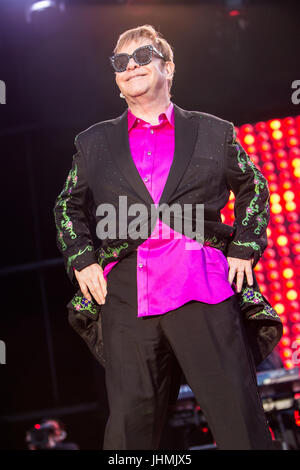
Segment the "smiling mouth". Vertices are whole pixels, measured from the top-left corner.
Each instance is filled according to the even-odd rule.
[[[145,74],[143,75],[137,75],[130,78],[127,80],[129,81],[133,79],[138,78],[145,76]]]

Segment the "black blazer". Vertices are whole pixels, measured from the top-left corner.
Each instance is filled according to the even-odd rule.
[[[128,216],[127,233],[119,234],[119,196],[127,196],[127,206],[136,203],[141,203],[148,208],[148,215],[141,220],[140,227],[146,229],[149,237],[157,221],[151,218],[151,205],[155,203],[142,180],[132,158],[129,145],[126,110],[122,115],[114,119],[97,123],[75,136],[76,153],[73,157],[72,167],[62,190],[55,202],[54,213],[57,231],[57,245],[63,256],[66,270],[77,291],[73,298],[67,305],[70,323],[86,342],[101,364],[105,365],[101,324],[101,306],[93,301],[89,302],[83,297],[72,268],[79,270],[93,263],[99,263],[103,269],[109,263],[115,260],[121,260],[139,246],[146,238],[132,239],[128,232],[128,226],[137,216]],[[173,162],[159,204],[179,204],[183,208],[185,204],[193,204],[192,220],[194,228],[196,221],[195,204],[204,204],[204,235],[200,241],[221,250],[227,256],[245,259],[254,258],[254,268],[267,245],[266,229],[269,221],[269,193],[266,179],[252,162],[241,145],[237,142],[233,123],[203,112],[183,110],[174,103],[175,129],[175,149]],[[254,286],[248,286],[245,278],[242,292],[238,296],[256,365],[269,354],[281,338],[283,326],[278,315],[260,291],[253,270]],[[99,240],[94,233],[98,223],[103,219],[103,215],[97,215],[97,206],[108,202],[115,208],[117,224],[117,239],[113,233],[103,240]],[[222,223],[220,211],[228,201],[231,189],[235,195],[235,221],[233,227]],[[170,226],[175,230],[175,219],[171,213]]]

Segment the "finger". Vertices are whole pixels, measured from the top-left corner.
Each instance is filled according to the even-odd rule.
[[[229,266],[228,280],[231,285],[232,283],[236,273],[236,267],[232,266]]]
[[[247,265],[245,270],[246,274],[247,280],[248,285],[252,286],[253,284],[253,275],[251,267],[248,265]]]
[[[104,296],[104,298],[107,294],[107,281],[104,277],[103,275],[103,271],[100,271],[98,277],[98,281],[101,287],[102,292]]]
[[[88,300],[92,300],[90,293],[89,293],[87,285],[81,281],[82,282],[79,282],[80,289],[84,297],[88,299]]]
[[[241,292],[242,287],[244,278],[244,271],[238,271],[237,274],[237,291],[238,293]]]
[[[100,299],[102,304],[105,303],[106,289],[106,280],[101,278],[103,278],[102,272],[101,274],[97,273],[97,275],[92,279],[93,285],[93,287],[96,292],[96,293]]]
[[[94,298],[98,304],[103,304],[105,299],[104,298],[100,284],[97,278],[95,279],[97,280],[91,279],[90,282],[89,287],[92,294]]]

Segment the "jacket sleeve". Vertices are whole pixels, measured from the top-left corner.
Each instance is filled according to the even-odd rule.
[[[94,248],[90,232],[88,215],[92,202],[92,195],[87,183],[85,159],[76,135],[75,144],[77,151],[73,158],[72,165],[62,190],[56,199],[53,211],[56,225],[56,238],[58,249],[62,253],[66,270],[71,282],[77,287],[79,286],[74,273],[74,267],[79,271],[91,264],[97,263],[97,259]]]
[[[230,243],[228,249],[227,256],[244,259],[249,259],[254,258],[253,268],[256,265],[267,245],[267,235],[266,231],[270,216],[268,183],[266,179],[250,159],[243,147],[237,141],[233,123],[229,123],[231,124],[226,137],[226,143],[227,147],[226,154],[227,159],[225,168],[227,183],[229,187],[233,192],[235,196],[235,202],[234,211],[235,219],[234,226],[235,230],[233,238]]]

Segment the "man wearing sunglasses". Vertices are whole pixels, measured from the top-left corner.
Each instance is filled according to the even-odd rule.
[[[64,256],[68,273],[80,289],[70,304],[70,323],[87,341],[91,350],[105,367],[110,413],[104,436],[103,449],[155,449],[159,447],[172,390],[178,393],[181,368],[206,417],[219,449],[271,449],[270,435],[257,389],[253,356],[249,346],[240,306],[246,306],[247,316],[254,305],[255,320],[250,320],[252,336],[261,317],[264,329],[260,339],[265,355],[275,346],[281,335],[281,325],[276,313],[259,292],[252,267],[256,264],[266,246],[266,228],[268,221],[268,190],[266,181],[236,140],[232,123],[208,114],[183,110],[169,99],[175,68],[171,46],[151,26],[146,25],[125,32],[120,37],[111,60],[121,98],[125,98],[128,108],[119,118],[96,124],[76,137],[77,152],[67,182],[55,205],[55,214],[58,231],[58,244]],[[167,226],[158,218],[153,233],[145,240],[132,240],[128,235],[119,240],[103,241],[99,251],[95,249],[89,229],[87,213],[88,199],[97,206],[102,202],[115,202],[118,195],[126,195],[129,204],[200,203],[204,203],[205,241],[202,245],[186,236],[161,240],[157,234]],[[220,210],[228,200],[230,188],[236,195],[236,228],[221,223]],[[243,292],[242,302],[238,303],[237,294]],[[176,231],[171,221],[172,235]],[[255,361],[263,360],[258,354]],[[232,283],[236,279],[236,292]],[[103,358],[99,347],[103,346]]]

